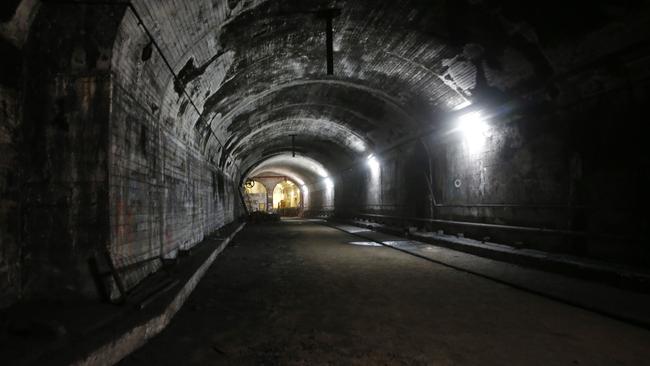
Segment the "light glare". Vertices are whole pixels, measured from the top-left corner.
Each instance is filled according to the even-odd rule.
[[[314,166],[314,168],[316,172],[320,177],[324,178],[328,177],[328,175],[327,171],[323,168],[318,166]]]
[[[471,101],[465,100],[453,108],[454,111],[457,111],[465,108],[470,106],[473,103],[469,102]]]
[[[332,189],[334,187],[334,183],[331,178],[327,177],[326,176],[324,180],[323,180],[325,185],[327,189]]]
[[[462,133],[464,137],[470,152],[476,152],[480,150],[484,144],[487,132],[489,127],[480,112],[470,112],[459,117],[458,122],[458,130]]]
[[[373,174],[377,174],[378,173],[380,168],[380,164],[378,160],[374,155],[375,154],[370,154],[367,158],[367,163]]]

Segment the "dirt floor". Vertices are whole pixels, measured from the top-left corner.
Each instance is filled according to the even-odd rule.
[[[274,224],[250,225],[236,237],[232,244],[215,262],[186,304],[163,333],[123,361],[122,365],[572,365],[650,365],[650,332],[478,277],[435,264],[386,247],[353,245],[359,238],[319,224],[296,219]]]

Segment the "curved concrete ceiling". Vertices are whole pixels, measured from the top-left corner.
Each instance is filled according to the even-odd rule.
[[[367,149],[372,150],[398,140],[418,129],[435,123],[458,107],[485,100],[503,100],[504,93],[543,87],[552,71],[533,30],[521,28],[512,4],[502,6],[488,1],[398,0],[290,0],[276,1],[254,0],[133,0],[134,6],[150,26],[179,78],[164,77],[162,61],[155,64],[160,76],[160,118],[174,128],[182,138],[195,140],[217,165],[233,176],[240,176],[253,165],[269,156],[294,149],[314,158],[321,153],[325,165],[357,158]],[[326,75],[325,24],[321,11],[336,8],[341,14],[333,22],[334,75]],[[148,44],[146,39],[130,41],[126,48],[137,48]],[[287,134],[295,134],[301,146],[287,144]],[[314,151],[316,147],[339,151],[325,153]],[[185,93],[189,94],[198,111],[192,109]]]
[[[331,175],[326,167],[318,161],[306,156],[297,155],[294,157],[289,153],[283,153],[268,158],[256,164],[247,175],[247,177],[253,177],[267,175],[280,175],[288,177],[301,185],[306,184],[315,183]]]
[[[287,145],[292,149],[303,145],[302,140],[313,141],[321,140],[330,142],[339,149],[343,149],[351,155],[356,153],[361,154],[367,150],[367,143],[353,132],[338,124],[318,119],[290,119],[281,121],[270,121],[247,135],[238,140],[226,145],[226,151],[239,160],[245,156],[250,156],[255,150],[259,150],[259,146],[266,146],[267,149],[270,142],[269,138],[276,131],[280,131],[284,134],[278,136],[277,139],[286,141]],[[293,141],[291,135],[295,135]],[[297,138],[297,146],[295,140]]]

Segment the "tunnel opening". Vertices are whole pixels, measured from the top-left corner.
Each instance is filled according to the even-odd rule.
[[[299,217],[303,208],[303,202],[301,198],[302,194],[300,188],[293,182],[289,180],[282,181],[284,182],[277,183],[273,191],[273,210],[282,217]]]
[[[268,205],[267,190],[264,184],[256,180],[247,180],[245,187],[245,201],[249,212],[268,212],[269,210]]]
[[[320,161],[327,161],[326,157],[311,157],[302,152],[298,153],[288,150],[262,159],[258,162],[251,164],[245,180],[253,179],[263,182],[269,192],[268,209],[274,212],[291,216],[310,216],[325,212],[334,212],[335,186],[334,179],[331,175],[330,168]]]

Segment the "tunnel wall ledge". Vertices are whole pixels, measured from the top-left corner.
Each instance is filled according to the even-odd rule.
[[[600,270],[602,274],[608,271],[619,276],[617,284],[607,284],[555,273],[541,269],[533,268],[520,262],[508,261],[485,255],[487,251],[470,253],[477,255],[458,255],[458,251],[470,252],[459,246],[449,246],[453,242],[465,242],[465,248],[470,247],[470,240],[463,238],[458,239],[437,237],[435,241],[428,240],[432,245],[416,240],[399,240],[398,233],[391,232],[390,235],[360,232],[354,227],[364,227],[383,232],[389,232],[386,227],[370,224],[362,224],[349,221],[327,220],[327,224],[334,228],[366,240],[370,240],[394,249],[423,259],[490,280],[533,294],[643,328],[650,329],[650,315],[647,310],[650,305],[650,294],[646,291],[629,291],[623,288],[626,280],[644,281],[635,283],[648,285],[648,274],[634,272],[582,262],[565,258],[564,264],[574,263],[576,269],[588,271]],[[411,235],[415,239],[426,239],[421,236]]]
[[[409,232],[406,237],[422,242],[483,257],[579,278],[591,281],[595,281],[630,290],[650,293],[650,272],[642,268],[577,257],[564,254],[552,253],[531,249],[517,248],[506,245],[450,235],[427,232]],[[329,217],[328,221],[334,223],[344,223],[394,235],[401,236],[405,233],[402,229],[381,224],[334,217]]]
[[[178,275],[181,284],[173,291],[161,294],[157,299],[153,296],[147,298],[151,299],[142,312],[131,316],[115,326],[107,326],[95,334],[85,337],[82,344],[77,344],[55,351],[56,355],[45,355],[41,360],[49,360],[47,364],[86,365],[113,365],[142,346],[150,339],[164,330],[184,304],[217,257],[227,246],[245,225],[245,222],[240,224],[229,234],[223,238],[207,238],[207,240],[222,240],[207,254],[196,260],[204,259],[197,268],[190,273],[182,273]]]

